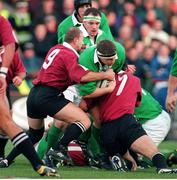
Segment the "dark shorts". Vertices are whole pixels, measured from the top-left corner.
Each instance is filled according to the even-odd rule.
[[[51,116],[52,117],[58,112],[71,101],[68,100],[66,99],[65,98],[62,92],[61,94],[58,89],[52,87],[41,85],[37,85],[32,88],[28,96],[27,101],[27,113],[28,117],[33,118],[42,119],[47,117],[47,115]]]
[[[113,155],[117,153],[119,153],[122,155],[126,153],[126,152],[130,147],[133,142],[142,136],[147,134],[146,133],[145,131],[142,127],[136,120],[133,115],[129,114],[127,114],[123,116],[122,117],[112,121],[107,122],[102,124],[101,131],[101,142],[106,151],[111,155]]]

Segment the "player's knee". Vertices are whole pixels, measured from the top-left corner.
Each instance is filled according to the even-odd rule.
[[[12,125],[13,121],[12,122],[11,116],[7,116],[9,115],[5,116],[1,116],[0,127],[1,130],[6,133],[8,131],[11,129],[12,129]]]

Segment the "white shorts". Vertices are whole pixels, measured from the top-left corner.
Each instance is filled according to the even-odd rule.
[[[153,141],[157,146],[164,140],[168,133],[170,129],[171,123],[171,119],[168,113],[163,110],[161,114],[155,118],[151,120],[146,121],[142,126],[148,135]]]
[[[70,100],[72,102],[77,105],[79,105],[79,103],[80,103],[82,98],[79,94],[79,92],[78,92],[76,87],[74,86],[76,85],[71,85],[73,86],[69,86],[63,93],[66,99]]]

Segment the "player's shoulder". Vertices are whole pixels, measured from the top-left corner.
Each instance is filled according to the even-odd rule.
[[[80,55],[80,56],[84,56],[89,54],[90,57],[94,52],[96,48],[96,45],[89,47],[84,50]]]
[[[113,41],[114,45],[115,44],[117,51],[125,52],[125,49],[122,44],[116,41]]]
[[[67,26],[71,24],[72,24],[72,15],[71,15],[67,17],[59,24],[60,29],[62,27],[63,27]]]

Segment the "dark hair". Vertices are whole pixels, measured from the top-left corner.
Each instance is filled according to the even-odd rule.
[[[84,12],[84,16],[87,16],[91,14],[91,15],[96,16],[100,16],[101,18],[101,14],[99,10],[95,8],[91,8],[93,7],[89,8]]]
[[[75,38],[79,38],[82,33],[82,32],[79,28],[73,27],[69,29],[65,36],[64,41],[68,43],[71,43]]]
[[[74,0],[74,5],[76,12],[79,8],[79,7],[85,4],[89,4],[91,7],[91,0]]]
[[[115,44],[111,41],[109,40],[103,40],[99,42],[96,47],[97,51],[104,55],[104,56],[108,56],[108,57],[116,54],[117,51],[116,48]]]

